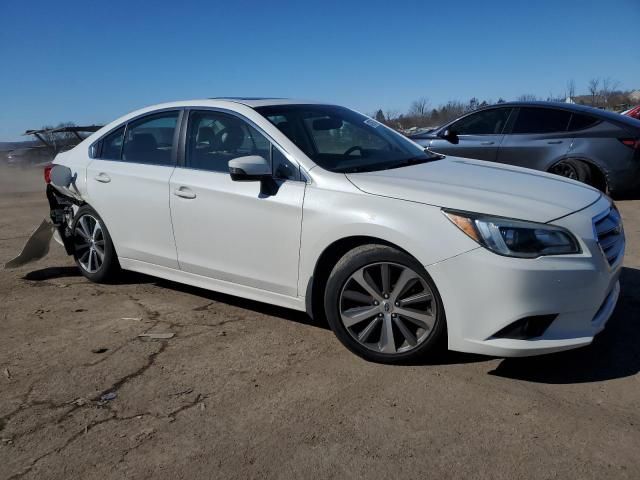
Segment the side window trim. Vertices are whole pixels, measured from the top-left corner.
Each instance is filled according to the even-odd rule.
[[[258,125],[250,119],[237,112],[223,108],[202,106],[204,107],[191,107],[185,108],[180,127],[180,133],[178,145],[177,160],[176,166],[181,168],[190,169],[186,164],[187,144],[189,123],[192,112],[216,112],[231,115],[245,122],[249,125],[254,128],[268,140],[272,147],[276,147],[293,166],[298,168],[299,178],[297,181],[308,183],[310,181],[308,176],[298,161],[293,156]],[[273,169],[272,156],[271,149],[268,160]],[[211,171],[208,173],[219,173],[226,174],[226,172],[221,172]]]

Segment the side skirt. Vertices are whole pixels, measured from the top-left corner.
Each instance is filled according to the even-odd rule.
[[[236,296],[300,311],[306,311],[305,297],[292,297],[263,290],[207,277],[162,266],[160,266],[137,260],[119,257],[118,259],[120,264],[123,269],[137,272],[196,287]]]

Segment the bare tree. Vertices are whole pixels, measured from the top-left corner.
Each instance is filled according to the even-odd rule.
[[[408,114],[419,117],[426,117],[430,109],[430,103],[428,99],[424,97],[422,97],[412,102]]]
[[[384,123],[385,121],[385,117],[383,112],[382,109],[378,109],[372,117],[379,122]]]
[[[620,82],[612,79],[609,77],[607,77],[602,80],[602,86],[599,93],[603,100],[605,107],[610,107],[609,102],[612,95],[619,86]]]
[[[538,99],[538,97],[536,95],[532,94],[521,94],[517,99],[517,100],[522,102],[537,101]]]
[[[596,106],[597,104],[597,98],[599,91],[600,79],[598,78],[592,78],[588,83],[588,90],[591,95],[592,100],[591,102],[592,106]]]
[[[566,88],[567,92],[567,96],[572,102],[575,95],[576,87],[574,79],[570,79],[567,83],[567,87]]]
[[[400,115],[400,111],[396,109],[393,109],[389,108],[391,109],[386,109],[384,112],[384,116],[386,120],[387,124],[390,124],[397,121],[397,120]]]

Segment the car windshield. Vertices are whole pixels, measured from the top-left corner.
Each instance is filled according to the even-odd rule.
[[[442,156],[426,152],[419,146],[373,119],[343,107],[324,105],[279,105],[255,108],[273,124],[317,164],[326,170],[343,173],[351,173],[390,169],[438,159]]]

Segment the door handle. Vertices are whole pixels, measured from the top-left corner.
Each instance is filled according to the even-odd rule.
[[[549,144],[561,144],[562,142],[562,140],[552,140],[547,142]]]
[[[112,180],[111,179],[106,173],[102,172],[100,173],[94,177],[95,180],[102,183],[108,183]]]
[[[480,143],[482,144],[480,145],[492,145],[496,142],[490,141],[485,141]]]
[[[174,195],[175,195],[182,198],[189,199],[195,199],[197,195],[193,191],[188,188],[183,186],[183,187],[176,188],[174,191]]]

